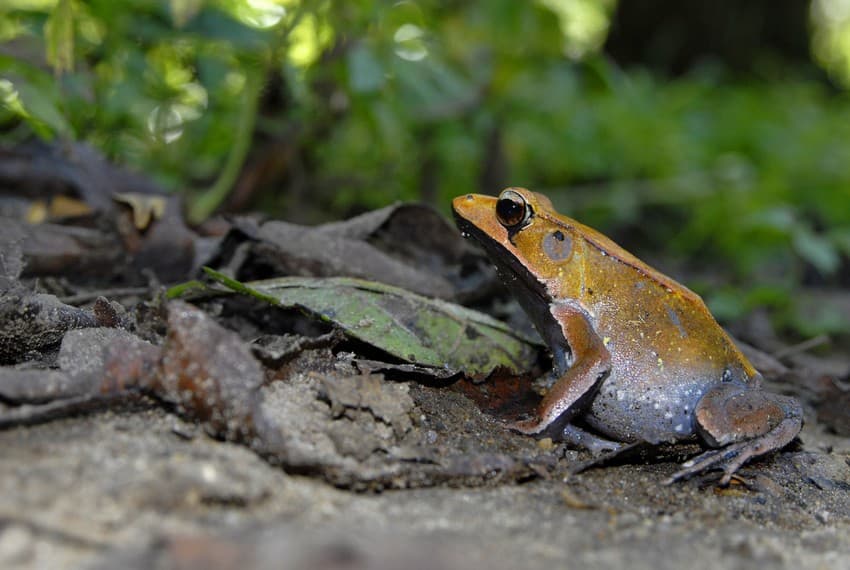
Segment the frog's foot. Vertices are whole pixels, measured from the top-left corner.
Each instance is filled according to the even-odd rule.
[[[617,454],[624,448],[625,444],[613,441],[600,437],[572,424],[567,424],[563,429],[560,440],[567,444],[569,447],[588,450],[598,459],[604,455],[606,459],[609,455]]]
[[[577,474],[589,469],[606,465],[614,461],[624,460],[635,450],[645,446],[646,442],[639,440],[632,443],[615,442],[596,435],[569,423],[563,428],[562,439],[570,447],[589,450],[594,456],[588,460],[580,462],[570,468],[570,474]]]
[[[549,426],[537,418],[529,418],[529,419],[507,422],[504,424],[508,429],[526,435],[539,435]]]
[[[608,440],[585,430],[577,426],[568,423],[562,430],[556,440],[565,443],[569,448],[588,450],[593,455],[592,459],[580,463],[572,469],[572,473],[578,473],[595,466],[602,465],[643,443],[627,444]],[[529,419],[508,424],[509,428],[528,435],[538,435],[546,431],[548,426],[544,426],[539,420]]]
[[[553,437],[556,441],[566,443],[569,448],[588,450],[596,457],[606,454],[616,453],[624,447],[623,443],[612,441],[596,435],[568,422],[557,436]],[[507,427],[512,430],[527,435],[539,435],[550,430],[550,426],[535,418],[507,423]]]
[[[663,483],[670,484],[676,481],[687,478],[710,469],[723,469],[723,475],[719,482],[722,487],[728,485],[732,477],[741,466],[750,459],[778,449],[782,447],[796,436],[800,429],[799,420],[786,419],[776,428],[764,436],[751,440],[735,443],[721,449],[707,451],[682,464],[682,468]]]
[[[636,455],[654,444],[641,440],[629,443],[606,442],[612,444],[616,447],[606,452],[601,452],[589,460],[578,463],[570,469],[570,474],[577,474],[589,469],[610,464],[613,462],[629,462]]]
[[[802,410],[800,404],[792,398],[749,389],[745,385],[723,384],[705,394],[695,409],[698,433],[707,444],[718,449],[708,451],[684,463],[681,470],[672,475],[665,483],[671,483],[710,469],[722,469],[724,473],[719,484],[723,486],[728,484],[733,474],[749,459],[780,449],[794,439],[802,427]]]

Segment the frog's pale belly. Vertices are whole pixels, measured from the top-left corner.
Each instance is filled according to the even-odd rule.
[[[602,434],[619,441],[631,441],[642,440],[655,443],[685,439],[695,434],[694,407],[705,392],[721,381],[719,377],[706,371],[696,374],[692,371],[660,371],[656,368],[645,367],[637,371],[633,363],[618,362],[615,357],[610,375],[606,378],[582,419],[592,428]]]

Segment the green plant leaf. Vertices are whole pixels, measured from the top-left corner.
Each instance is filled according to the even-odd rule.
[[[508,328],[505,324],[486,315],[454,304],[417,295],[403,289],[369,281],[347,278],[311,278],[289,277],[246,283],[240,283],[208,268],[204,268],[208,275],[234,291],[253,296],[276,306],[300,309],[320,320],[335,324],[348,335],[382,350],[403,361],[421,366],[464,373],[472,377],[484,378],[499,367],[515,374],[528,371],[534,364],[539,347],[535,342]]]
[[[71,0],[60,0],[51,12],[45,24],[46,56],[47,61],[57,74],[72,71],[74,64],[74,8]]]
[[[40,138],[49,139],[56,135],[68,138],[74,138],[73,130],[59,106],[59,99],[55,83],[47,73],[4,57],[0,56],[0,71],[3,75],[0,79],[0,104],[13,114],[24,120]]]
[[[169,4],[174,25],[179,28],[183,27],[197,15],[203,6],[203,0],[170,0]]]
[[[373,52],[368,46],[361,44],[352,49],[348,56],[347,60],[348,74],[348,79],[351,90],[355,93],[369,93],[377,91],[382,87],[385,81],[384,76],[384,71],[380,63]]]
[[[835,247],[829,240],[815,233],[806,227],[802,226],[797,228],[793,235],[793,246],[797,253],[804,259],[810,263],[823,275],[830,275],[836,271],[840,263],[840,259]]]

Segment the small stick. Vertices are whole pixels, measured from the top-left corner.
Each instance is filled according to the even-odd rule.
[[[75,305],[85,303],[96,299],[101,296],[108,298],[121,297],[125,297],[150,294],[150,287],[129,287],[125,288],[117,288],[86,292],[64,297],[60,297],[60,301],[66,304]]]
[[[780,359],[810,350],[819,346],[825,345],[831,343],[831,338],[825,334],[821,334],[807,340],[794,345],[788,346],[778,350],[771,355],[776,359]]]
[[[107,408],[108,404],[128,397],[129,391],[115,394],[90,394],[62,399],[44,404],[22,405],[0,412],[0,430],[23,426],[31,426],[74,415],[89,413]]]

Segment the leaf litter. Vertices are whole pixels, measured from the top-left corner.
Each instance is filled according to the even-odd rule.
[[[485,259],[469,248],[437,214],[415,205],[401,205],[315,228],[243,218],[189,231],[173,201],[157,198],[157,189],[116,173],[87,148],[75,148],[69,156],[42,147],[0,156],[17,165],[1,172],[25,172],[6,187],[22,190],[3,205],[43,198],[47,187],[83,202],[90,209],[55,211],[43,224],[21,224],[21,216],[6,217],[0,225],[0,357],[0,422],[4,459],[0,466],[4,500],[0,522],[17,536],[34,535],[61,545],[60,552],[94,547],[111,568],[118,559],[100,546],[71,546],[37,516],[68,517],[54,505],[97,504],[76,518],[75,529],[105,516],[104,525],[87,533],[126,546],[128,528],[151,540],[141,559],[148,560],[171,534],[159,521],[196,530],[220,508],[252,525],[263,508],[296,486],[305,484],[306,508],[316,519],[327,485],[363,492],[416,487],[496,489],[496,495],[448,488],[443,503],[437,495],[386,495],[376,525],[399,519],[412,526],[431,502],[457,519],[513,495],[502,510],[480,512],[469,529],[486,537],[505,520],[505,528],[485,550],[501,544],[539,561],[543,552],[573,536],[549,535],[551,529],[591,528],[601,548],[618,548],[614,536],[633,537],[648,523],[656,537],[680,529],[726,521],[720,533],[743,533],[730,553],[747,560],[774,554],[756,532],[765,527],[788,533],[784,544],[806,551],[841,552],[841,545],[828,538],[850,521],[846,398],[850,369],[845,361],[788,353],[766,341],[763,326],[733,331],[756,347],[773,389],[797,394],[808,406],[802,444],[742,470],[745,481],[713,494],[699,482],[670,489],[656,485],[688,449],[672,448],[657,456],[572,477],[569,470],[587,456],[507,431],[496,418],[517,414],[516,403],[531,407],[537,395],[526,377],[537,376],[539,346],[512,324],[509,328],[446,306],[445,301],[476,303],[505,318],[506,299]],[[210,292],[209,286],[185,292],[195,305],[156,296],[157,283],[189,282],[202,262],[238,279],[266,300]],[[157,213],[139,224],[139,208],[112,193],[155,194],[133,202],[157,204]],[[503,349],[512,342],[523,348],[506,360],[473,352],[493,342]],[[132,493],[113,478],[134,481],[136,463],[148,479]],[[13,533],[0,533],[0,562],[5,561]],[[698,533],[686,540],[688,554],[706,546]],[[410,501],[410,519],[393,513],[395,505]],[[582,551],[583,541],[570,552],[591,562],[595,553]],[[278,502],[277,512],[310,525]],[[81,308],[59,299],[97,299]],[[339,300],[354,295],[364,312]],[[214,534],[205,535],[210,545],[227,544]],[[477,370],[475,384],[457,374]],[[572,510],[597,513],[573,521]],[[540,482],[520,489],[505,483]],[[45,160],[62,168],[35,168]],[[120,506],[117,514],[104,507],[111,501]],[[420,295],[397,292],[391,286],[407,288]],[[381,542],[370,544],[370,552],[381,552]],[[308,477],[279,479],[282,472]],[[131,291],[116,299],[108,291]],[[277,283],[264,278],[288,275]],[[144,516],[156,522],[139,526]]]

